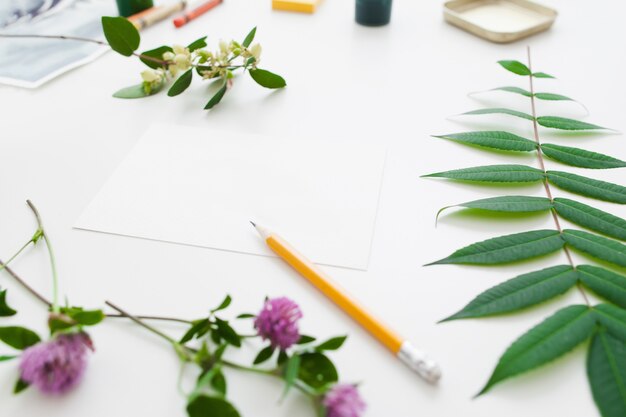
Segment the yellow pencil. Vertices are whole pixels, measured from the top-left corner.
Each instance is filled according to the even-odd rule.
[[[288,243],[278,235],[261,226],[251,222],[259,234],[276,254],[285,261],[343,310],[378,340],[403,362],[416,372],[429,383],[435,383],[441,378],[441,372],[437,364],[421,351],[379,321],[334,284],[323,271],[299,253]]]

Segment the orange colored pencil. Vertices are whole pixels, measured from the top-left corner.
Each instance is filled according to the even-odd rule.
[[[183,26],[192,20],[193,20],[207,12],[216,6],[222,3],[223,0],[210,0],[174,19],[173,20],[175,27],[179,28]]]

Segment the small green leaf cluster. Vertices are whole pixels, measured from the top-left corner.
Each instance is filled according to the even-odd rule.
[[[257,28],[252,29],[241,43],[234,40],[229,42],[221,41],[218,50],[213,52],[206,50],[206,36],[198,39],[186,46],[176,45],[171,46],[165,45],[139,53],[140,36],[135,26],[123,17],[102,17],[102,25],[105,36],[111,48],[122,55],[127,56],[136,55],[148,68],[141,73],[143,83],[124,88],[115,93],[114,97],[127,99],[146,97],[160,92],[170,80],[175,80],[168,90],[167,95],[173,97],[183,93],[191,84],[194,74],[204,80],[217,80],[218,89],[205,105],[205,109],[211,109],[220,102],[231,84],[236,70],[247,72],[256,83],[266,88],[277,89],[285,87],[286,83],[282,77],[269,71],[257,67],[261,60],[262,47],[259,43],[253,44]]]
[[[244,340],[260,338],[257,334],[247,335],[239,333],[227,321],[216,314],[226,309],[231,304],[232,298],[228,295],[220,305],[210,311],[208,316],[192,321],[189,328],[175,345],[182,362],[196,364],[200,371],[194,388],[187,398],[187,412],[190,417],[202,417],[210,415],[216,417],[236,417],[240,415],[236,408],[227,398],[227,381],[222,369],[230,368],[263,374],[282,379],[284,383],[283,397],[294,387],[314,399],[316,406],[321,407],[321,401],[324,395],[339,379],[338,371],[332,361],[324,352],[340,349],[347,336],[335,337],[318,344],[313,336],[302,335],[295,347],[288,350],[276,349],[270,345],[261,348],[252,361],[251,366],[236,364],[224,358],[229,349],[240,348]],[[236,320],[255,319],[254,314],[245,313],[237,316]],[[194,342],[197,347],[190,347],[190,342]],[[274,357],[273,365],[267,366]]]
[[[521,184],[534,182],[543,184],[547,197],[517,195],[486,198],[445,207],[436,215],[451,207],[490,212],[513,213],[549,212],[554,219],[555,229],[535,230],[496,237],[469,245],[431,264],[497,265],[531,259],[558,251],[565,251],[568,263],[531,272],[515,277],[484,291],[459,311],[441,321],[497,316],[521,310],[554,298],[575,287],[581,292],[586,303],[562,308],[520,337],[504,352],[487,383],[479,394],[485,393],[499,382],[546,364],[570,351],[585,341],[591,339],[587,356],[587,373],[593,396],[603,417],[626,416],[626,278],[618,270],[626,265],[626,220],[576,200],[552,196],[554,187],[589,198],[626,205],[626,187],[587,176],[544,168],[546,157],[560,164],[587,169],[612,169],[626,166],[626,162],[614,157],[579,148],[540,142],[539,127],[569,131],[601,131],[607,129],[595,124],[556,116],[536,116],[535,100],[572,100],[567,97],[551,93],[534,93],[534,82],[538,78],[555,78],[545,73],[532,72],[530,66],[518,61],[499,61],[501,66],[513,73],[528,78],[530,90],[513,87],[502,87],[495,90],[520,94],[530,99],[532,114],[506,108],[493,108],[470,111],[464,115],[504,114],[527,120],[533,124],[534,141],[507,131],[477,131],[439,135],[435,137],[486,150],[513,152],[532,152],[537,155],[540,168],[514,164],[482,166],[440,172],[424,176],[482,184],[497,183]],[[572,256],[574,252],[600,261],[601,265],[576,265]],[[587,230],[563,229],[559,219],[564,219]],[[606,301],[597,305],[588,302],[588,290]]]

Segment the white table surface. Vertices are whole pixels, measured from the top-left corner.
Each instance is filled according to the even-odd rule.
[[[258,25],[257,37],[264,47],[263,66],[286,77],[288,88],[272,93],[243,76],[216,109],[208,113],[201,109],[208,99],[205,85],[195,84],[184,95],[170,99],[164,94],[141,101],[122,101],[110,97],[113,91],[136,82],[142,64],[111,53],[34,91],[0,86],[1,149],[0,180],[0,255],[5,259],[31,235],[36,226],[24,200],[32,199],[41,211],[57,253],[62,290],[75,304],[99,308],[107,298],[135,313],[199,317],[229,293],[235,298],[231,312],[257,311],[265,295],[293,297],[303,308],[302,331],[322,337],[349,333],[345,347],[333,355],[344,381],[358,382],[369,405],[368,416],[597,416],[586,380],[583,347],[544,368],[498,386],[486,396],[473,400],[504,349],[519,335],[561,306],[582,301],[576,292],[526,312],[502,318],[434,324],[457,310],[482,290],[520,273],[563,262],[561,253],[520,265],[492,268],[445,266],[421,267],[466,244],[501,234],[553,226],[547,214],[505,221],[450,214],[434,226],[434,214],[442,206],[509,191],[420,179],[419,174],[490,163],[536,163],[532,156],[493,155],[435,139],[428,135],[483,128],[510,127],[530,137],[530,124],[508,118],[487,117],[462,124],[445,117],[485,105],[509,105],[528,111],[527,101],[499,93],[473,101],[465,93],[505,85],[523,85],[524,80],[501,70],[494,62],[500,59],[525,59],[525,44],[532,44],[535,70],[554,73],[560,80],[541,80],[540,89],[573,96],[586,104],[592,112],[587,120],[625,131],[626,90],[625,5],[615,1],[545,0],[561,12],[552,30],[518,43],[496,46],[443,23],[441,1],[395,1],[391,26],[373,29],[353,23],[353,1],[327,0],[313,16],[271,11],[268,1],[231,0],[179,31],[166,24],[144,31],[142,47],[189,42],[206,33],[212,46],[220,38],[242,38],[252,26]],[[437,388],[426,385],[279,260],[75,230],[73,222],[149,125],[154,121],[221,128],[270,135],[309,136],[333,134],[386,144],[390,147],[368,272],[328,268],[337,281],[409,339],[430,352],[443,367],[443,379]],[[0,408],[2,416],[140,416],[169,417],[184,416],[184,400],[175,389],[179,363],[169,346],[130,323],[111,320],[91,331],[97,348],[81,387],[63,398],[48,398],[33,390],[16,397],[10,393],[15,376],[15,363],[0,363]],[[314,416],[307,401],[295,393],[278,405],[282,385],[277,381],[229,372],[229,396],[245,417]],[[24,324],[45,334],[45,309],[2,273],[0,280],[20,314],[2,322]],[[50,290],[48,261],[42,244],[15,261],[14,270],[43,292]],[[623,135],[569,138],[546,134],[558,143],[585,147],[624,158]],[[573,103],[540,103],[540,114],[581,115]],[[623,170],[590,173],[594,177],[625,183]],[[596,206],[626,217],[626,208],[595,202]],[[539,184],[510,192],[543,195]],[[163,329],[180,335],[180,327],[166,324]]]

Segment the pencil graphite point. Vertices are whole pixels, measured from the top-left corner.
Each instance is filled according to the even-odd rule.
[[[256,228],[256,224],[252,221],[249,222],[253,225],[252,226]]]

